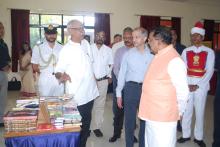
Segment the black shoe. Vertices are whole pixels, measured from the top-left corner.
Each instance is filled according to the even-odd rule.
[[[100,129],[97,129],[93,130],[93,131],[96,137],[103,137],[103,134]]]
[[[137,143],[138,141],[138,140],[134,135],[134,143]]]
[[[182,127],[180,121],[178,121],[177,126],[177,131],[182,132]]]
[[[203,140],[200,140],[194,139],[194,142],[200,146],[198,147],[206,147],[206,145]]]
[[[4,123],[0,123],[0,127],[4,127]]]
[[[110,139],[109,137],[109,142],[114,142],[121,137],[117,135],[113,135]]]
[[[178,139],[177,142],[179,143],[183,143],[190,140],[190,138],[184,138],[182,137]]]

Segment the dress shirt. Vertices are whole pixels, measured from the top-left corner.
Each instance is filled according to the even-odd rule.
[[[144,79],[145,73],[146,72],[149,65],[153,58],[153,56],[150,52],[149,48],[146,45],[145,48],[144,53],[141,53],[137,48],[133,48],[126,52],[122,60],[121,66],[118,77],[118,81],[116,91],[116,95],[117,97],[121,97],[122,95],[122,90],[124,86],[125,82],[132,81],[140,83],[142,83]]]
[[[112,47],[112,49],[113,59],[114,59],[115,54],[118,49],[124,46],[124,41],[120,41],[122,42],[115,43]]]
[[[91,49],[93,57],[94,58],[93,61],[92,66],[93,64],[93,71],[96,79],[102,78],[106,76],[111,77],[111,73],[113,62],[112,52],[111,48],[110,48],[107,46],[103,44],[100,49],[98,49],[96,44],[92,44],[94,45],[91,45]]]
[[[2,70],[2,68],[3,68],[8,65],[9,65],[9,64],[11,60],[11,58],[10,58],[7,44],[5,43],[3,39],[0,39],[0,70]]]
[[[189,91],[187,80],[187,72],[185,64],[181,58],[178,58],[176,57],[169,62],[168,67],[168,73],[170,76],[172,83],[174,86],[176,90],[177,99],[178,103],[178,107],[180,115],[181,117],[184,112],[187,104],[187,103]]]
[[[78,105],[82,105],[87,103],[94,99],[99,95],[98,91],[92,70],[91,63],[88,57],[85,53],[80,43],[76,43],[69,40],[67,44],[65,45],[61,51],[59,56],[59,60],[56,67],[55,72],[67,73],[70,77],[71,78],[71,82],[67,81],[66,83],[67,93],[73,95]]]
[[[130,49],[125,46],[124,46],[120,48],[116,51],[114,58],[113,71],[117,79],[118,79],[118,76],[121,64],[122,59],[124,55],[124,54]]]
[[[212,76],[214,71],[214,67],[215,55],[212,49],[211,49],[207,47],[202,45],[203,46],[201,46],[197,48],[196,46],[192,46],[185,49],[182,54],[182,57],[186,65],[187,65],[187,59],[186,55],[187,51],[194,51],[196,53],[200,53],[202,51],[206,51],[208,54],[206,61],[206,65],[205,68],[206,72],[204,76],[202,78],[198,77],[192,77],[188,76],[188,84],[197,85],[200,87],[198,88],[203,88],[207,90],[209,90],[210,86],[209,82]]]
[[[50,47],[47,41],[45,41],[41,44],[40,45],[36,45],[33,49],[32,57],[31,59],[31,63],[40,65],[39,66],[41,74],[42,73],[53,73],[57,62],[58,60],[59,53],[61,50],[63,46],[60,44],[56,42],[53,48]],[[44,61],[49,62],[50,60],[50,63],[45,63]],[[51,61],[50,59],[51,57]]]

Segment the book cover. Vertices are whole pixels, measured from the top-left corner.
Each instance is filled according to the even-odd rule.
[[[56,128],[51,124],[45,123],[43,124],[38,124],[37,130],[40,130],[38,131],[43,130],[54,130]]]
[[[38,114],[38,110],[24,110],[20,111],[9,111],[5,114],[4,118],[5,122],[7,120],[23,120],[30,119],[34,120],[37,119]]]

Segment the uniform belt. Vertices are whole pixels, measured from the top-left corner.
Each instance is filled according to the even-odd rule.
[[[105,80],[109,78],[106,76],[103,77],[95,80],[100,81]]]
[[[144,83],[141,83],[133,81],[128,81],[128,83],[137,84],[138,85],[142,85]]]

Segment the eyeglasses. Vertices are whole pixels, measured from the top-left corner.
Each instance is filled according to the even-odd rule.
[[[84,28],[82,27],[70,27],[67,29],[72,29],[80,31],[84,31]]]

